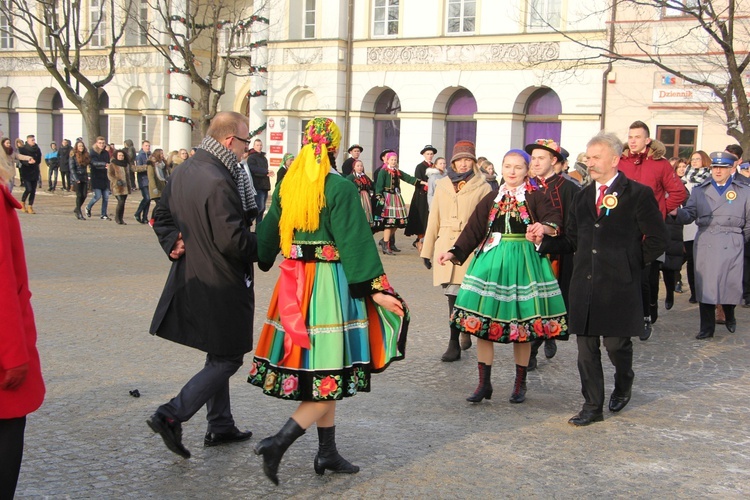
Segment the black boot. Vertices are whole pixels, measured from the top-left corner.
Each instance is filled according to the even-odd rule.
[[[446,362],[452,362],[460,359],[461,355],[461,350],[458,339],[449,339],[449,345],[445,353],[441,356],[441,361]]]
[[[401,252],[401,250],[396,247],[395,242],[395,235],[392,235],[389,241],[390,245],[390,249],[394,252]]]
[[[305,429],[299,426],[297,422],[290,418],[276,435],[268,437],[262,440],[255,446],[255,455],[263,455],[263,469],[265,474],[274,484],[278,485],[279,481],[277,475],[279,464],[285,452],[294,441],[305,433]]]
[[[538,365],[537,355],[540,346],[544,345],[544,338],[539,338],[531,341],[531,350],[529,362],[527,369],[527,371],[532,371],[536,369]]]
[[[473,394],[466,400],[473,403],[480,402],[484,399],[490,400],[492,395],[493,389],[491,383],[491,373],[492,365],[487,365],[481,362],[478,363],[479,379],[479,383],[477,388]]]
[[[526,366],[516,365],[516,376],[513,391],[509,400],[512,403],[521,403],[525,401],[526,388],[527,368]]]
[[[330,427],[318,427],[319,445],[319,449],[314,461],[314,469],[317,474],[322,475],[328,470],[337,473],[353,474],[359,472],[359,466],[354,465],[349,462],[340,455],[337,450],[335,440],[335,426]]]

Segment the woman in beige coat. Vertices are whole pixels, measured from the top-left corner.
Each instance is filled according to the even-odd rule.
[[[453,308],[459,288],[471,261],[471,256],[461,266],[449,263],[432,267],[431,261],[437,261],[438,256],[452,247],[480,200],[490,192],[491,188],[478,168],[476,161],[474,144],[467,141],[460,141],[455,146],[447,176],[437,181],[430,211],[421,254],[428,269],[433,268],[433,286],[441,286],[448,299],[449,315]],[[451,362],[460,359],[461,349],[468,349],[471,345],[470,335],[466,334],[459,345],[459,330],[451,325],[449,345],[441,360],[445,362]]]

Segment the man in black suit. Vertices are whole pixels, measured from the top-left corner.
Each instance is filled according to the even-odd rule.
[[[253,433],[240,431],[235,424],[230,408],[229,379],[242,365],[244,354],[252,350],[254,302],[253,262],[257,260],[257,238],[250,230],[251,221],[257,214],[252,183],[238,161],[249,143],[247,118],[236,112],[221,112],[214,117],[196,154],[175,170],[163,192],[154,214],[154,230],[172,265],[149,332],[166,339],[207,353],[204,368],[193,377],[172,400],[160,406],[147,422],[154,432],[159,433],[170,450],[187,459],[191,454],[182,443],[182,423],[188,420],[206,404],[208,427],[203,444],[210,446],[247,440]]]
[[[587,166],[593,182],[574,196],[563,238],[543,237],[536,225],[531,225],[526,238],[538,244],[538,252],[545,254],[575,252],[573,272],[569,295],[569,332],[577,335],[579,371],[585,402],[581,411],[569,420],[571,425],[582,426],[603,420],[604,381],[599,343],[604,345],[615,368],[615,386],[609,401],[609,411],[618,412],[630,401],[634,373],[632,369],[633,345],[631,339],[643,332],[642,311],[641,272],[645,263],[652,262],[665,251],[668,235],[661,212],[651,189],[629,179],[617,169],[623,145],[614,134],[601,133],[589,141],[587,148]]]

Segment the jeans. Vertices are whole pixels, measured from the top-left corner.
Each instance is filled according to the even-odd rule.
[[[37,187],[37,181],[35,180],[31,181],[24,179],[23,184],[25,190],[22,196],[22,202],[26,202],[28,197],[28,204],[33,206],[35,199],[35,195]]]
[[[106,216],[107,214],[108,203],[109,195],[109,191],[105,189],[104,190],[96,188],[93,189],[94,195],[91,201],[86,205],[89,212],[95,203],[101,199],[102,200],[101,209],[101,216]]]
[[[263,218],[266,206],[266,203],[268,195],[268,191],[264,190],[258,190],[256,193],[255,199],[258,210],[258,214],[256,218],[256,231],[258,226],[261,222]]]
[[[59,167],[50,167],[48,174],[48,189],[51,190],[57,189],[56,188],[58,177]]]
[[[147,219],[150,203],[150,198],[148,186],[145,186],[140,188],[142,199],[134,215],[137,218],[143,220]]]

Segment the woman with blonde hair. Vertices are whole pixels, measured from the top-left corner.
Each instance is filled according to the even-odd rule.
[[[256,347],[248,381],[270,396],[301,402],[278,433],[259,441],[254,453],[263,456],[263,469],[269,479],[278,485],[278,467],[287,448],[312,425],[317,424],[319,447],[313,465],[316,473],[321,475],[328,471],[353,474],[360,470],[338,454],[335,439],[335,416],[338,400],[370,390],[371,374],[385,370],[390,362],[404,358],[408,310],[388,282],[354,185],[335,170],[335,155],[340,142],[340,132],[335,123],[328,118],[315,118],[306,125],[302,149],[273,195],[271,207],[258,228],[258,267],[268,272],[280,250],[285,257],[280,266],[280,276],[272,296],[267,318]]]

